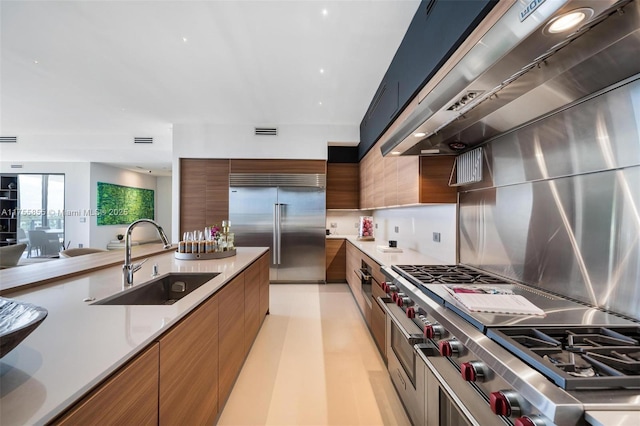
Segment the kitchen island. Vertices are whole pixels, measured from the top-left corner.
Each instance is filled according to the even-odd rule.
[[[3,294],[3,296],[44,307],[48,310],[48,316],[38,328],[0,361],[0,425],[44,424],[53,420],[134,358],[177,328],[172,326],[185,323],[191,313],[209,302],[228,288],[230,283],[240,290],[233,293],[241,297],[240,306],[244,305],[244,298],[253,293],[252,302],[246,302],[255,312],[245,312],[233,321],[240,322],[242,331],[246,331],[249,323],[260,325],[268,308],[268,267],[264,276],[264,264],[268,265],[267,248],[237,248],[237,256],[215,260],[176,260],[172,251],[153,255],[134,276],[134,286],[151,280],[152,269],[156,264],[161,276],[169,272],[192,273],[219,273],[215,277],[172,305],[92,305],[93,300],[99,301],[123,290],[122,265],[109,266],[96,270],[98,262],[94,256],[92,269],[88,272],[68,278],[61,278],[41,286]],[[240,332],[240,344],[231,345],[234,359],[240,357],[239,364],[233,368],[239,370],[252,341],[245,340]],[[39,276],[46,275],[47,264],[20,267],[21,276],[29,273],[29,267]],[[223,404],[235,376],[225,377],[225,395],[221,395],[219,407]],[[221,302],[219,321],[221,327],[228,319]],[[51,262],[54,271],[60,271],[61,262]],[[234,313],[238,310],[237,297],[231,307]],[[258,328],[252,325],[251,333],[254,338]],[[111,256],[105,257],[107,264],[112,261]],[[11,286],[11,282],[3,282],[3,287]],[[210,332],[218,338],[218,329]],[[236,345],[240,348],[240,353],[233,352]],[[265,278],[267,283],[266,293],[263,289]],[[220,358],[222,363],[223,352],[220,348]]]

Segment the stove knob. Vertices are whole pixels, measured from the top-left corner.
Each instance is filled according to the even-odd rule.
[[[398,291],[398,287],[392,284],[385,283],[386,285],[384,289],[385,293],[389,294],[390,293],[394,293]]]
[[[491,409],[495,414],[503,416],[519,416],[521,413],[520,404],[518,400],[518,394],[513,391],[507,390],[501,390],[503,391],[491,392],[490,397],[490,405]]]
[[[444,329],[441,325],[437,324],[425,324],[423,331],[424,336],[431,339],[434,338],[438,337],[438,338],[443,336],[444,334]]]
[[[413,307],[408,307],[406,311],[406,314],[408,318],[415,318],[415,308]]]
[[[408,297],[398,297],[396,301],[396,304],[400,307],[413,305],[413,301]]]
[[[486,367],[484,363],[477,361],[471,361],[469,362],[465,362],[460,365],[461,373],[463,379],[470,382],[481,381],[485,378]]]
[[[404,293],[400,292],[393,294],[392,299],[396,304],[398,303],[398,299],[400,299],[407,296]]]
[[[455,340],[445,340],[439,342],[439,351],[442,356],[453,357],[459,356],[462,351],[463,347],[459,341]]]
[[[530,416],[525,416],[515,419],[515,426],[546,426],[547,422],[541,417],[534,415]]]

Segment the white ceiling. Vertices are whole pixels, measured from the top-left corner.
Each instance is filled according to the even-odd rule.
[[[154,163],[171,161],[170,138],[172,124],[198,122],[263,125],[306,124],[359,124],[419,4],[419,0],[261,1],[1,1],[0,136],[15,136],[42,141],[48,135],[90,135],[123,134],[160,137],[169,141],[153,159]],[[104,137],[82,139],[82,143],[74,145],[75,161],[99,161],[107,146],[91,146],[104,143]],[[40,151],[31,144],[21,152],[20,143],[10,149],[3,145],[5,161],[28,161]],[[149,161],[149,157],[133,159],[130,163]],[[61,161],[51,152],[47,159]]]

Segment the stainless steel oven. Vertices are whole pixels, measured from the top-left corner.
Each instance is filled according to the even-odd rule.
[[[387,367],[392,381],[411,420],[414,425],[424,425],[424,363],[420,362],[414,349],[414,345],[424,341],[421,330],[404,315],[403,311],[393,303],[386,303],[380,299],[387,314]]]
[[[464,425],[489,426],[493,425],[502,426],[513,424],[505,418],[495,415],[481,392],[473,384],[461,379],[461,373],[449,359],[441,355],[433,343],[428,343],[415,345],[415,350],[419,357],[418,362],[424,365],[425,384],[424,425],[429,426],[460,426]]]

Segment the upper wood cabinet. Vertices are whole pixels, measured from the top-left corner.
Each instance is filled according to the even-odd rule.
[[[359,163],[327,163],[326,186],[326,209],[359,209],[360,186]]]
[[[229,193],[229,159],[180,159],[180,236],[184,231],[203,230],[207,225],[220,224],[222,220],[228,219]]]
[[[96,424],[117,425],[121,424],[142,425],[158,425],[158,391],[159,345],[154,343],[140,355],[117,372],[60,418],[52,423],[58,425],[83,425]]]
[[[377,145],[362,159],[360,166],[361,194],[360,201],[360,209],[369,209],[425,203],[455,203],[457,199],[457,187],[449,187],[448,183],[454,160],[453,156],[433,156],[429,157],[409,156],[392,156],[382,157]]]
[[[457,188],[448,185],[455,158],[454,156],[436,156],[432,157],[420,157],[420,203],[457,203]]]

